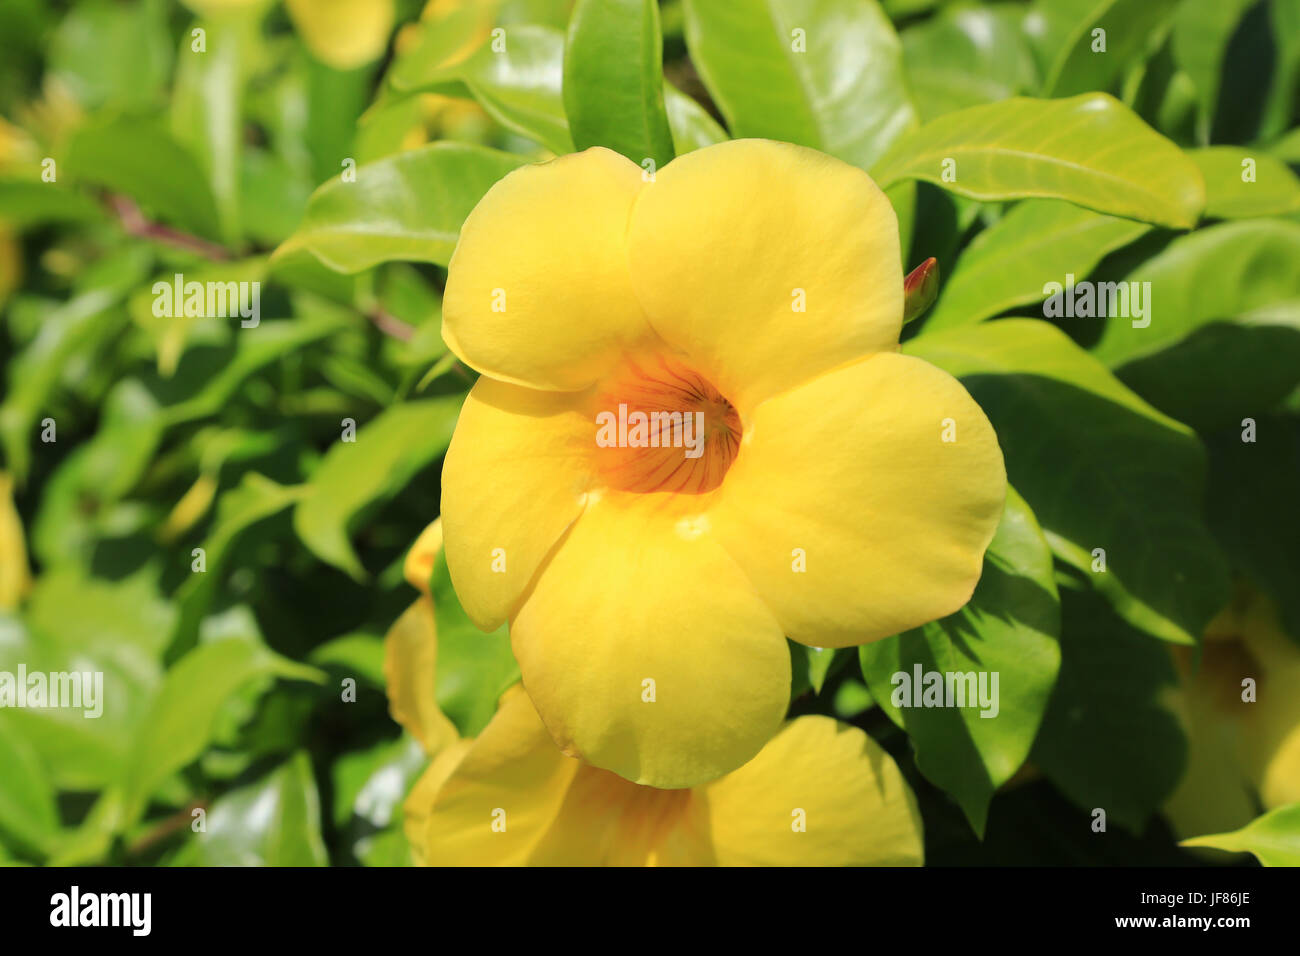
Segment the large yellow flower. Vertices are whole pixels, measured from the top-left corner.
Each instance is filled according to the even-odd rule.
[[[616,153],[598,147],[513,172],[492,188],[466,221],[449,268],[443,334],[455,354],[483,374],[465,404],[444,468],[442,510],[451,579],[469,615],[486,630],[507,620],[525,686],[553,738],[566,751],[637,783],[690,787],[742,766],[775,734],[785,713],[791,673],[784,636],[816,647],[845,646],[882,638],[955,611],[968,600],[1002,509],[1006,478],[996,437],[980,409],[954,378],[920,360],[897,354],[904,290],[896,218],[886,197],[862,171],[809,149],[767,141],[742,139],[688,153],[652,175]]]
[[[532,864],[701,865],[919,865],[922,860],[921,825],[914,798],[893,760],[861,730],[821,716],[804,716],[786,724],[749,763],[723,778],[690,790],[663,790],[641,786],[560,753],[518,684],[503,696],[497,713],[478,737],[461,741],[434,699],[437,641],[428,583],[433,554],[441,545],[441,529],[436,522],[418,539],[406,561],[406,577],[423,593],[391,630],[386,641],[386,673],[392,714],[434,758],[405,801],[405,825],[416,861],[434,865]]]
[[[1166,804],[1165,812],[1180,837],[1237,830],[1261,812],[1300,802],[1300,646],[1282,630],[1276,606],[1267,596],[1247,586],[1207,627],[1199,667],[1185,648],[1175,651],[1184,680],[1178,701],[1188,736],[1189,748],[1187,769],[1179,787]]]

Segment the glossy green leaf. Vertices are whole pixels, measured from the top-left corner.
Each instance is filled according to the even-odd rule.
[[[320,801],[309,756],[301,751],[272,773],[254,784],[235,790],[220,797],[206,811],[205,831],[192,834],[189,842],[168,862],[177,866],[273,866],[280,867],[323,866],[328,865],[328,855],[321,836],[321,816]]]
[[[1142,263],[1124,278],[1128,282],[1151,283],[1147,317],[1140,319],[1111,318],[1105,321],[1101,336],[1092,352],[1112,369],[1169,348],[1206,323],[1218,320],[1231,320],[1273,304],[1300,298],[1300,224],[1274,220],[1249,220],[1212,226],[1175,240],[1159,254]]]
[[[1300,867],[1300,803],[1272,809],[1237,831],[1203,836],[1185,840],[1180,845],[1189,847],[1205,847],[1236,853],[1252,852],[1263,866]]]
[[[1105,810],[1108,829],[1118,825],[1137,833],[1177,786],[1186,760],[1187,742],[1171,698],[1178,679],[1169,650],[1127,625],[1091,593],[1062,589],[1061,667],[1058,682],[1030,759],[1081,810],[1079,827],[1091,827],[1096,809]]]
[[[901,139],[871,171],[884,186],[909,178],[925,180],[966,197],[983,200],[1030,198],[1058,198],[1104,213],[1185,229],[1195,224],[1204,205],[1204,186],[1197,167],[1172,143],[1154,131],[1118,101],[1106,94],[1088,94],[1058,101],[1015,98],[943,115]]]
[[[973,829],[982,836],[992,794],[1020,768],[1029,753],[1055,683],[1059,662],[1060,609],[1053,574],[1052,553],[1028,505],[1010,488],[1003,518],[985,557],[982,576],[969,603],[957,613],[892,638],[859,647],[862,671],[872,696],[893,722],[907,731],[915,751],[918,769],[933,783],[957,799]],[[921,706],[924,682],[914,678],[919,673],[975,675],[977,684],[962,684],[965,706]],[[980,699],[976,690],[981,679],[989,695]],[[904,676],[912,693],[902,695]]]
[[[447,450],[462,400],[461,394],[391,406],[370,422],[356,429],[355,440],[339,440],[328,450],[315,472],[304,497],[294,511],[294,528],[315,556],[347,572],[359,581],[367,575],[347,536],[352,523],[369,505],[386,500],[404,487],[408,481]]]
[[[600,145],[617,151],[639,165],[649,158],[657,169],[673,159],[674,149],[665,103],[662,67],[662,39],[657,0],[578,0],[570,20],[564,54],[563,98],[573,143],[578,150]]]
[[[1279,216],[1300,211],[1300,178],[1281,160],[1255,149],[1246,147],[1222,146],[1192,150],[1187,153],[1199,167],[1206,182],[1206,219],[1234,219]]]
[[[1083,280],[1106,255],[1145,234],[1151,227],[1132,220],[1102,215],[1068,203],[1046,200],[1027,200],[1018,204],[965,248],[925,326],[929,331],[978,321],[1018,306],[1039,302],[1046,297],[1044,278],[1064,284],[1069,273]]]
[[[931,362],[960,378],[995,426],[1006,460],[1008,477],[1032,507],[1057,557],[1081,571],[1129,622],[1164,640],[1192,645],[1227,598],[1226,567],[1202,520],[1205,452],[1190,430],[1150,406],[1056,328],[1043,321],[1010,319],[922,335],[906,343],[903,350]],[[1093,571],[1097,548],[1105,551],[1105,571]]]
[[[684,0],[686,35],[692,59],[734,136],[771,138],[813,147],[866,170],[916,121],[903,79],[901,45],[891,23],[874,0],[730,0],[724,4],[707,0]]]
[[[334,179],[313,193],[302,227],[277,250],[273,261],[282,259],[297,249],[306,249],[331,269],[353,274],[392,259],[448,264],[462,224],[475,205],[496,181],[525,162],[524,157],[466,144],[440,143],[391,156],[356,169],[356,182]]]

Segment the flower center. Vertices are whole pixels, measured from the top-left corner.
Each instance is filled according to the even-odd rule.
[[[702,375],[675,359],[661,355],[631,360],[596,393],[594,420],[597,472],[611,489],[639,493],[701,494],[718,488],[738,451],[743,430],[739,414],[727,399]]]

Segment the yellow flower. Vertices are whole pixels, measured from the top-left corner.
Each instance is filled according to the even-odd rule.
[[[1300,656],[1300,645],[1282,631],[1277,609],[1268,597],[1250,588],[1242,588],[1232,603],[1207,626],[1199,668],[1195,667],[1190,652],[1180,647],[1175,653],[1184,678],[1179,701],[1189,742],[1188,765],[1181,783],[1164,810],[1180,837],[1237,830],[1256,817],[1260,807],[1268,810],[1300,802]],[[1253,700],[1242,699],[1249,694],[1246,679],[1253,681]]]
[[[405,803],[406,827],[416,861],[429,865],[918,865],[922,862],[921,826],[914,798],[893,760],[861,730],[823,716],[803,716],[786,724],[748,764],[717,780],[691,789],[665,790],[639,785],[565,755],[557,749],[520,685],[504,694],[496,714],[477,739],[458,742],[438,754]]]
[[[456,355],[483,374],[466,400],[444,467],[442,507],[449,571],[466,611],[485,630],[508,621],[524,685],[556,742],[566,751],[634,782],[663,787],[692,787],[746,764],[776,733],[786,710],[791,666],[784,637],[818,647],[846,646],[882,638],[953,612],[968,600],[1002,509],[1006,477],[996,437],[980,409],[954,378],[920,360],[898,354],[903,282],[896,218],[886,197],[863,172],[812,150],[770,141],[742,139],[688,153],[652,175],[614,152],[598,147],[511,173],[492,188],[466,221],[449,268],[442,333]],[[650,434],[633,423],[637,412],[654,425]]]
[[[378,58],[386,49],[395,18],[394,0],[286,0],[289,14],[305,44],[318,59],[339,71],[357,68]]]
[[[893,760],[861,730],[821,716],[804,716],[786,724],[749,763],[719,780],[688,790],[662,790],[639,785],[560,753],[519,684],[503,695],[497,713],[477,738],[460,740],[433,700],[437,638],[427,586],[433,555],[441,545],[441,529],[436,522],[417,541],[406,561],[407,579],[423,593],[388,635],[386,671],[392,714],[434,758],[405,801],[405,826],[417,862],[434,865],[532,864],[547,865],[744,865],[919,865],[922,860],[921,825],[914,798]]]

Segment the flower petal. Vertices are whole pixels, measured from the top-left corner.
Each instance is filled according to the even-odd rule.
[[[803,716],[787,724],[750,763],[701,789],[716,861],[720,865],[855,865],[916,866],[922,863],[922,826],[915,799],[893,759],[863,731],[825,716]]]
[[[760,406],[708,518],[721,541],[777,616],[789,638],[818,647],[848,646],[886,637],[956,611],[968,600],[981,573],[983,555],[998,524],[1006,493],[1005,470],[996,435],[981,409],[954,378],[919,359],[883,352],[820,377]]]
[[[589,506],[542,571],[511,625],[512,644],[527,690],[559,746],[634,782],[667,788],[692,786],[726,773],[752,757],[778,727],[787,705],[791,675],[789,654],[778,625],[736,565],[710,536],[664,512],[664,496],[609,496]]]
[[[403,565],[403,575],[408,583],[426,595],[430,595],[430,580],[437,553],[443,548],[443,534],[441,517],[426,526],[408,552]]]
[[[671,161],[643,191],[635,206],[627,235],[633,285],[652,325],[669,344],[681,350],[744,415],[759,401],[863,355],[897,346],[903,311],[903,278],[896,216],[887,198],[864,172],[812,149],[764,140],[737,140],[698,150]]]
[[[452,351],[470,366],[494,378],[544,389],[576,390],[587,387],[627,343],[651,334],[631,288],[626,251],[626,228],[632,204],[642,185],[641,168],[613,151],[596,147],[543,164],[520,167],[494,185],[466,219],[450,264],[443,305],[443,337]]]
[[[414,602],[394,624],[385,639],[384,669],[391,716],[417,739],[428,754],[435,754],[458,737],[455,727],[439,708],[436,701],[435,682],[437,646],[433,603],[426,593]]]
[[[548,552],[584,507],[589,480],[590,448],[594,443],[594,426],[579,405],[578,393],[543,392],[483,378],[476,383],[463,405],[442,473],[442,514],[448,568],[459,599],[472,620],[482,629],[492,631],[507,619]]]
[[[445,866],[494,864],[515,865],[527,863],[535,847],[551,827],[581,764],[556,750],[522,688],[516,685],[502,697],[497,713],[449,771],[446,763],[437,770],[445,775],[422,825],[413,829],[424,840],[422,858],[428,865]],[[421,791],[422,800],[434,788],[432,784]],[[419,818],[422,809],[412,808]]]

